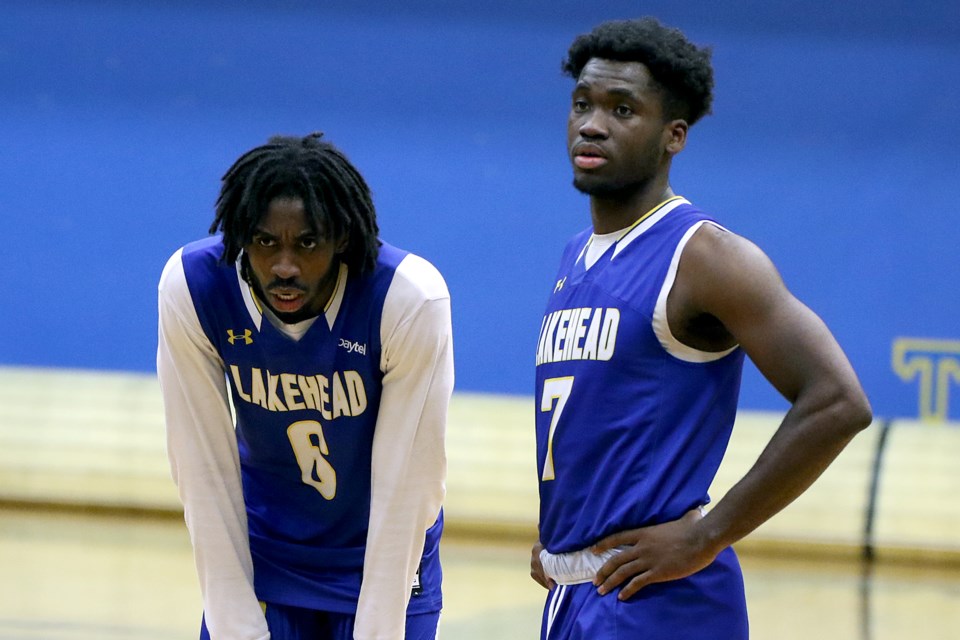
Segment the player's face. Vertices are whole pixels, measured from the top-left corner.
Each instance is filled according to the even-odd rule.
[[[634,62],[622,62],[593,58],[583,68],[573,92],[568,123],[568,149],[574,172],[574,186],[586,194],[610,197],[627,196],[650,183],[653,177],[669,168],[669,158],[664,149],[670,138],[670,124],[664,120],[661,94],[645,65]]]
[[[295,323],[320,314],[333,293],[339,270],[339,261],[336,256],[346,242],[327,238],[312,229],[308,221],[302,200],[298,198],[285,197],[272,200],[264,217],[255,230],[251,244],[244,249],[248,259],[252,286],[257,296],[285,323]]]

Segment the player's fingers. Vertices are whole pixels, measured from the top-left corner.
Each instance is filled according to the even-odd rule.
[[[550,588],[545,578],[542,573],[532,568],[530,572],[530,575],[533,580],[545,588],[549,589]]]
[[[552,579],[548,577],[541,571],[537,571],[531,570],[530,574],[533,579],[539,584],[543,587],[548,590],[552,589],[555,585],[555,583]]]
[[[530,566],[530,576],[537,582],[543,586],[542,568],[536,560],[532,558]]]
[[[594,582],[600,595],[605,595],[632,577],[645,572],[647,569],[642,562],[638,560],[627,562],[623,562],[611,572],[606,572],[602,580],[599,572]],[[603,566],[607,567],[608,563]]]
[[[604,582],[622,566],[635,561],[639,558],[635,549],[626,549],[620,553],[614,554],[603,563],[593,580],[593,585],[598,586]]]
[[[651,572],[645,572],[636,576],[625,585],[621,589],[617,596],[618,600],[625,601],[629,599],[644,587],[654,582],[651,578]]]
[[[535,547],[531,556],[531,564],[530,575],[536,582],[548,590],[552,588],[555,584],[553,580],[545,575],[537,548]]]
[[[535,581],[542,586],[545,586],[543,577],[542,576],[542,569],[534,564],[536,563],[531,562],[530,573],[531,578]]]

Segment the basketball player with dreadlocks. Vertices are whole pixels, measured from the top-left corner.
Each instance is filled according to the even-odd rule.
[[[158,371],[164,400],[169,458],[191,538],[204,606],[199,637],[217,640],[384,639],[434,640],[441,606],[439,548],[446,467],[444,444],[446,413],[454,381],[449,293],[440,272],[422,258],[381,242],[370,192],[362,176],[337,148],[313,134],[303,138],[277,137],[241,156],[224,176],[210,238],[188,244],[172,256],[160,277]]]

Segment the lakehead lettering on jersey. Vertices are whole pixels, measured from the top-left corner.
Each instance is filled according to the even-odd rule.
[[[620,320],[620,313],[617,308],[581,307],[554,311],[545,316],[542,323],[537,352],[536,365],[554,362],[574,360],[594,360],[607,361],[611,359],[615,351],[617,334]]]
[[[342,416],[358,416],[366,410],[368,402],[363,379],[357,371],[333,371],[329,377],[321,374],[307,376],[289,373],[274,373],[254,367],[243,371],[236,365],[229,365],[235,390],[239,398],[269,411],[283,412],[308,409],[318,411],[325,420],[332,420]]]

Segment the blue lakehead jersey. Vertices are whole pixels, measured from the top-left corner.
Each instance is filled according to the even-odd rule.
[[[654,328],[655,309],[681,242],[690,229],[712,218],[680,197],[663,203],[623,235],[587,270],[584,264],[585,248],[591,237],[589,228],[572,239],[565,249],[542,324],[537,351],[536,384],[536,429],[540,500],[540,540],[552,554],[580,550],[615,532],[677,519],[689,510],[709,502],[708,490],[728,444],[736,412],[743,358],[740,348],[700,361],[679,358],[664,347]]]
[[[332,327],[322,314],[298,341],[289,338],[258,312],[257,302],[244,293],[235,265],[221,262],[223,244],[217,236],[186,245],[181,256],[189,290],[203,330],[223,361],[236,417],[236,430],[257,597],[265,601],[343,613],[355,613],[360,588],[370,509],[371,455],[382,387],[380,327],[384,301],[396,268],[408,253],[383,243],[374,272],[361,278],[350,277]],[[413,585],[408,614],[439,610],[441,573],[438,550],[443,514],[428,531],[417,584]]]

